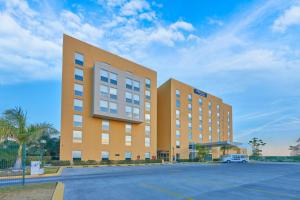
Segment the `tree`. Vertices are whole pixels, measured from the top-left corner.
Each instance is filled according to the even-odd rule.
[[[200,144],[196,144],[197,156],[198,160],[200,161],[204,161],[206,156],[209,154],[209,148]]]
[[[261,147],[266,145],[267,144],[262,141],[262,140],[255,137],[253,138],[251,138],[253,139],[249,141],[250,146],[251,144],[252,150],[252,156],[261,156],[262,154],[262,152]]]
[[[0,137],[2,141],[8,139],[16,141],[19,144],[17,157],[14,169],[21,169],[23,145],[29,142],[36,140],[43,135],[56,134],[58,133],[56,129],[50,124],[46,123],[35,124],[27,125],[27,120],[26,113],[19,107],[14,108],[6,110],[3,115],[0,119]]]
[[[289,150],[291,150],[291,155],[294,156],[300,156],[300,138],[295,142],[299,143],[294,146],[290,146]]]

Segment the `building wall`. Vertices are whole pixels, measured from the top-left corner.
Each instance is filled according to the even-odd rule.
[[[63,41],[62,96],[61,113],[61,133],[60,156],[61,160],[72,160],[72,151],[77,150],[82,151],[82,160],[100,160],[101,156],[101,151],[109,151],[109,158],[113,160],[118,159],[124,159],[124,154],[126,150],[132,152],[132,158],[136,159],[138,155],[144,160],[144,152],[150,152],[151,156],[156,156],[157,148],[157,96],[157,75],[155,71],[149,69],[125,59],[78,40],[64,34]],[[145,147],[145,122],[132,124],[132,146],[125,146],[125,126],[126,122],[117,120],[110,120],[109,141],[109,145],[101,145],[101,126],[102,118],[92,116],[93,90],[93,67],[96,62],[104,62],[109,64],[114,67],[124,71],[129,71],[138,76],[151,79],[151,120],[150,124],[151,128],[151,144],[150,148]],[[83,99],[83,109],[82,113],[83,119],[83,126],[80,130],[83,132],[82,143],[73,143],[73,130],[78,130],[73,125],[73,114],[76,114],[73,108],[73,102],[74,98]],[[74,83],[82,83],[74,79],[74,69],[75,71],[74,56],[75,51],[84,55],[84,66],[82,68],[84,72],[83,87],[83,98],[74,97]],[[115,154],[120,154],[120,156],[115,156]]]
[[[162,107],[165,105],[171,105],[170,112],[165,109],[158,109],[158,116],[164,116],[162,117],[158,117],[158,138],[165,138],[168,133],[166,130],[170,130],[171,138],[168,142],[164,141],[164,146],[158,146],[158,152],[169,143],[170,147],[169,150],[171,159],[173,155],[180,154],[180,159],[189,159],[189,142],[197,143],[201,143],[199,135],[202,133],[202,143],[210,143],[209,136],[209,110],[208,105],[210,101],[212,104],[211,110],[212,114],[212,142],[217,142],[218,141],[217,105],[220,105],[220,141],[228,141],[227,114],[229,111],[230,115],[230,130],[232,130],[232,114],[231,106],[223,103],[221,99],[208,93],[206,98],[194,93],[194,88],[186,84],[173,79],[170,79],[158,89],[158,94],[159,104],[163,101],[163,105],[158,105],[158,107]],[[176,99],[180,99],[180,128],[176,128]],[[188,126],[189,121],[188,116],[188,112],[192,113],[192,120],[190,121],[192,124],[192,137],[190,140],[188,134],[189,133]],[[199,101],[200,97],[202,100],[202,131],[200,131],[199,106],[200,108]],[[192,96],[192,111],[187,110],[189,102],[188,97],[190,93]],[[180,138],[176,139],[176,130],[180,130]],[[176,90],[180,90],[180,98],[176,98]],[[176,148],[176,140],[180,140],[180,148]],[[213,157],[217,157],[218,155],[217,151],[213,149]],[[169,92],[171,97],[171,98],[166,97]],[[230,140],[232,143],[232,134],[230,134]],[[170,119],[172,123],[168,123]],[[166,127],[170,124],[171,127]]]

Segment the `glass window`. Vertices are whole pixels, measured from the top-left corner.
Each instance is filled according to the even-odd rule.
[[[190,122],[188,122],[188,129],[191,130],[192,128],[192,123]]]
[[[73,125],[76,127],[82,127],[82,116],[80,115],[73,115]]]
[[[125,111],[126,117],[131,118],[132,118],[132,107],[128,106],[125,106]]]
[[[202,105],[203,101],[202,103],[202,98],[199,98],[199,105]]]
[[[202,116],[202,111],[203,113],[202,108],[202,107],[199,107],[199,111]]]
[[[101,69],[100,72],[100,80],[104,82],[107,82],[108,84],[108,80],[109,72],[105,70]]]
[[[100,86],[100,94],[104,96],[108,96],[108,89],[109,91],[108,86],[102,85],[101,85]]]
[[[127,90],[128,89],[132,89],[132,80],[128,78],[127,77],[125,81],[126,85]]]
[[[151,86],[151,80],[147,78],[145,81],[146,88],[150,88]]]
[[[108,131],[109,129],[109,121],[105,120],[102,120],[102,130],[104,130]]]
[[[125,152],[125,160],[131,160],[132,156],[132,153],[130,152]]]
[[[145,121],[149,123],[150,123],[150,114],[145,114]]]
[[[209,109],[211,109],[212,105],[212,103],[210,101],[208,105]]]
[[[132,93],[128,92],[126,92],[125,95],[125,101],[128,103],[132,103]]]
[[[75,82],[74,87],[74,95],[77,96],[83,96],[83,86],[79,84],[76,84]]]
[[[176,120],[176,127],[179,128],[180,128],[180,120]]]
[[[140,96],[136,94],[133,95],[134,104],[139,105],[140,103]]]
[[[192,99],[192,94],[188,94],[188,100],[191,101]]]
[[[192,110],[192,104],[190,102],[188,105],[188,110]]]
[[[125,138],[125,145],[127,146],[131,146],[132,136],[128,135],[126,135]]]
[[[149,125],[146,125],[145,128],[145,133],[146,137],[150,137],[151,131],[151,129]]]
[[[176,140],[176,148],[180,148],[180,141],[178,140]]]
[[[176,118],[178,118],[179,120],[180,116],[180,110],[176,110]]]
[[[150,138],[149,137],[145,137],[145,147],[150,147]]]
[[[108,101],[102,100],[100,100],[100,111],[103,112],[108,112]]]
[[[117,78],[117,74],[110,72],[110,83],[116,85],[117,85],[117,81],[118,83]]]
[[[74,130],[73,131],[73,143],[82,143],[82,131]]]
[[[200,143],[202,143],[203,142],[203,138],[202,134],[199,135]]]
[[[192,140],[192,132],[188,132],[188,139],[191,140]]]
[[[140,91],[140,82],[138,81],[133,81],[133,85],[134,91]]]
[[[75,68],[75,80],[83,81],[83,70],[81,69]]]
[[[209,141],[212,141],[212,137],[213,136],[209,135]]]
[[[82,112],[83,108],[83,104],[82,100],[76,99],[75,98],[73,104],[74,102],[74,111],[81,112]]]
[[[102,133],[101,139],[101,143],[104,144],[109,144],[109,134],[107,133]]]
[[[209,126],[209,132],[212,132],[212,128],[213,127]]]
[[[109,160],[109,152],[107,151],[102,151],[101,154],[101,159],[104,160]]]
[[[150,158],[150,152],[146,152],[144,156],[145,156],[145,160],[149,160]]]
[[[83,66],[84,62],[84,56],[83,55],[79,53],[75,53],[74,56],[74,58],[75,64]]]
[[[109,102],[109,107],[110,113],[115,114],[117,114],[117,103],[111,102]]]
[[[190,113],[188,113],[188,119],[191,120],[192,120],[192,114]]]
[[[150,112],[151,108],[151,106],[150,102],[145,102],[145,110]]]
[[[209,111],[209,117],[213,116],[212,115],[212,113],[210,109]]]
[[[180,96],[180,91],[178,90],[176,90],[176,97],[179,98]]]
[[[110,87],[110,98],[116,100],[117,98],[117,89],[115,88]]]
[[[176,99],[176,107],[179,108],[180,108],[180,100],[178,99]]]
[[[221,110],[220,109],[220,105],[217,105],[217,111]]]
[[[176,138],[180,138],[180,130],[176,130]]]
[[[145,96],[147,100],[150,100],[151,99],[151,95],[150,90],[145,90]]]
[[[72,156],[73,160],[81,160],[82,155],[81,151],[72,151]]]
[[[133,118],[135,119],[139,119],[140,117],[140,109],[138,108],[133,108]]]
[[[125,124],[125,133],[130,134],[132,131],[132,125],[130,124]]]

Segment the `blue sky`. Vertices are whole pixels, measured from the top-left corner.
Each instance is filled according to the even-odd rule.
[[[288,146],[294,144],[300,134],[300,1],[272,0],[274,1],[256,0],[252,1],[240,0],[213,1],[209,0],[178,0],[174,1],[160,0],[153,1],[135,0],[44,1],[0,0],[0,111],[16,106],[21,106],[28,111],[28,120],[33,123],[47,121],[60,128],[60,116],[62,33],[68,34],[154,69],[158,72],[158,85],[171,77],[175,78],[220,97],[226,102],[233,105],[234,117],[234,130],[235,140],[247,143],[249,139],[255,136],[263,139],[267,144],[263,152],[268,155],[277,154],[288,155]]]

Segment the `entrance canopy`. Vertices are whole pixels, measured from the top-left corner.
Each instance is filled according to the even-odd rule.
[[[220,142],[215,142],[205,143],[201,143],[201,146],[210,147],[210,148],[213,147],[239,147],[239,146],[243,144],[241,143],[235,142],[231,142],[224,141]]]

